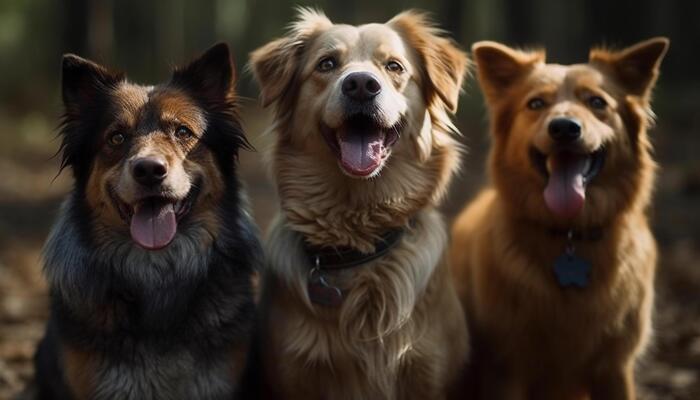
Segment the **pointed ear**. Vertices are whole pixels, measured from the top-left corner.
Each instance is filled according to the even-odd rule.
[[[319,32],[332,26],[332,22],[322,13],[313,9],[299,8],[297,20],[292,24],[289,34],[282,38],[277,39],[259,48],[251,53],[249,67],[261,88],[261,96],[262,104],[265,108],[276,101],[285,93],[298,69],[302,51],[310,39]]]
[[[225,101],[232,99],[235,93],[235,68],[233,63],[228,45],[224,43],[217,43],[187,65],[183,67],[176,68],[173,73],[171,83],[181,87],[202,98],[209,102],[215,103]]]
[[[91,105],[97,99],[105,94],[112,87],[124,79],[123,74],[110,71],[103,67],[91,61],[82,58],[73,54],[64,54],[62,60],[62,95],[65,107],[69,113],[76,112],[83,107]]]
[[[538,64],[544,63],[546,54],[542,51],[526,52],[514,49],[496,42],[482,41],[474,44],[472,50],[478,72],[478,79],[488,101],[494,102],[506,94],[509,88],[523,77]]]
[[[415,11],[406,11],[391,19],[387,24],[398,30],[400,34],[404,37],[417,52],[420,57],[425,68],[427,87],[428,92],[426,98],[430,103],[436,95],[451,113],[456,113],[459,95],[461,91],[463,81],[468,71],[469,61],[465,52],[458,48],[453,41],[442,36],[442,31],[437,28],[426,15]]]
[[[670,41],[664,37],[657,37],[639,43],[618,52],[601,49],[592,49],[589,56],[590,63],[600,65],[611,70],[619,82],[627,91],[643,98],[647,98],[657,79],[661,62],[668,49]]]

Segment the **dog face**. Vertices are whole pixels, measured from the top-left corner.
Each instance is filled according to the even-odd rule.
[[[466,57],[447,40],[436,35],[437,31],[420,14],[404,13],[385,24],[371,24],[359,26],[334,25],[324,16],[313,11],[303,10],[289,37],[274,41],[254,52],[251,57],[252,69],[261,86],[263,104],[277,104],[278,116],[286,131],[291,133],[290,143],[311,154],[326,155],[318,160],[335,164],[349,178],[374,178],[384,168],[393,152],[401,151],[397,145],[403,135],[413,142],[417,157],[425,161],[433,147],[430,122],[426,122],[427,110],[431,108],[440,119],[446,110],[454,112],[467,62]]]
[[[327,144],[336,156],[343,171],[352,177],[370,177],[378,174],[391,152],[391,148],[396,142],[401,131],[402,120],[409,112],[408,98],[420,97],[419,89],[415,82],[410,80],[411,70],[417,64],[416,60],[408,61],[411,57],[398,34],[386,26],[377,24],[360,27],[334,26],[320,34],[317,40],[312,43],[302,73],[314,82],[309,85],[302,85],[299,98],[310,102],[312,114],[318,115],[320,129]]]
[[[66,112],[63,134],[63,165],[72,167],[78,188],[82,191],[96,225],[111,232],[128,230],[135,243],[148,250],[157,250],[167,246],[186,223],[200,222],[211,223],[214,209],[224,194],[227,178],[232,176],[236,151],[245,141],[234,115],[233,102],[233,69],[227,45],[217,45],[186,67],[175,70],[169,83],[156,86],[141,86],[127,82],[122,76],[91,62],[72,55],[63,56],[63,94]]]
[[[563,222],[579,219],[589,221],[606,219],[633,203],[642,181],[653,165],[649,157],[646,135],[650,92],[656,80],[659,65],[668,45],[667,39],[653,39],[621,51],[592,50],[588,64],[568,65],[545,64],[544,52],[522,52],[496,43],[486,42],[476,43],[473,49],[479,73],[479,79],[490,109],[495,142],[491,167],[497,186],[508,194],[515,208],[536,217]]]

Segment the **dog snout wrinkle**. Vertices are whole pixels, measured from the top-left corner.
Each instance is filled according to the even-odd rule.
[[[548,131],[551,138],[560,143],[570,143],[580,138],[582,129],[579,121],[573,118],[561,117],[552,120],[548,126]]]
[[[374,75],[368,72],[353,72],[344,78],[342,85],[342,91],[344,95],[354,100],[361,101],[367,101],[372,99],[380,93],[382,89],[380,82]]]
[[[132,177],[140,184],[146,186],[154,186],[163,182],[167,176],[168,170],[166,162],[162,159],[154,157],[145,157],[134,160],[132,163]]]

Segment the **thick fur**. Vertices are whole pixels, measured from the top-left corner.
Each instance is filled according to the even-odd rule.
[[[656,247],[646,216],[656,168],[647,134],[650,118],[650,93],[669,42],[665,39],[653,39],[621,51],[592,49],[588,64],[565,66],[545,63],[544,51],[524,52],[491,42],[476,43],[473,48],[480,81],[490,113],[493,144],[489,161],[492,184],[473,201],[455,221],[450,255],[455,279],[470,322],[475,359],[471,374],[482,399],[569,399],[587,395],[594,399],[635,399],[633,373],[636,358],[644,351],[650,334]],[[566,220],[550,212],[543,199],[545,179],[532,162],[532,148],[547,155],[553,146],[547,134],[547,122],[555,116],[577,117],[583,127],[579,146],[589,152],[604,147],[607,155],[602,169],[587,186],[585,206],[577,216]],[[564,252],[568,228],[580,233],[600,228],[601,239],[575,240],[575,254],[592,264],[591,280],[586,288],[561,288],[553,273],[554,260]],[[592,95],[602,96],[607,105],[600,110],[590,105]],[[528,109],[528,102],[537,97],[544,99],[544,106],[536,110]]]
[[[462,81],[467,65],[466,56],[436,30],[420,13],[402,13],[387,23],[358,26],[334,25],[321,13],[302,9],[288,36],[270,43],[252,53],[251,68],[261,86],[263,103],[275,105],[275,143],[271,153],[271,166],[280,196],[282,211],[272,225],[267,243],[268,267],[263,280],[261,351],[268,397],[290,399],[440,399],[467,356],[466,326],[446,265],[446,234],[442,218],[435,209],[460,161],[458,148],[451,135],[455,130],[448,116],[456,107]],[[366,180],[345,174],[321,135],[319,125],[342,117],[336,109],[338,83],[344,75],[353,70],[371,70],[382,82],[383,90],[379,100],[378,118],[402,118],[401,135],[379,173]],[[311,303],[306,288],[309,269],[303,250],[304,243],[320,246],[351,246],[363,252],[372,252],[378,236],[395,226],[408,229],[400,242],[385,256],[360,267],[329,274],[327,278],[346,292],[343,304],[336,309]],[[313,70],[326,49],[338,50],[339,68],[323,75]],[[377,48],[401,60],[406,70],[398,76],[383,70],[383,60],[376,60]]]
[[[244,201],[235,171],[236,151],[246,143],[235,112],[234,77],[228,47],[220,43],[187,66],[176,70],[170,82],[153,87],[131,84],[122,76],[77,56],[67,55],[63,61],[63,92],[66,111],[62,133],[63,165],[73,171],[76,186],[64,203],[45,247],[45,274],[49,282],[51,297],[51,315],[47,331],[36,356],[37,380],[41,399],[229,399],[234,395],[247,352],[254,316],[251,278],[260,263],[262,251]],[[128,222],[121,218],[110,191],[127,203],[142,191],[128,177],[129,160],[146,153],[165,156],[171,166],[164,186],[170,196],[181,196],[197,185],[199,193],[189,213],[181,219],[174,241],[161,250],[145,250],[130,239]],[[187,126],[193,135],[175,137],[176,124]],[[124,135],[124,142],[113,146],[108,140],[116,132]]]

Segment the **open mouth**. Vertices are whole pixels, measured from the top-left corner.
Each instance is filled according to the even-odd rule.
[[[132,204],[123,201],[110,186],[108,191],[115,206],[123,220],[130,225],[130,233],[133,241],[147,250],[159,250],[170,244],[175,236],[179,222],[188,215],[197,199],[201,186],[199,182],[193,184],[187,195],[182,200],[165,196],[151,196],[145,197]]]
[[[570,149],[558,150],[548,156],[544,154],[532,146],[530,153],[534,167],[544,176],[547,182],[544,192],[545,205],[555,214],[565,218],[573,218],[581,211],[585,202],[587,184],[599,173],[603,166],[605,159],[605,149],[601,148],[591,153],[578,152]]]
[[[336,156],[341,167],[346,174],[355,177],[368,178],[378,172],[390,155],[391,148],[399,138],[402,125],[402,121],[388,128],[383,127],[373,117],[363,114],[356,114],[346,120],[340,128],[334,130],[322,124],[322,133],[328,145]]]

